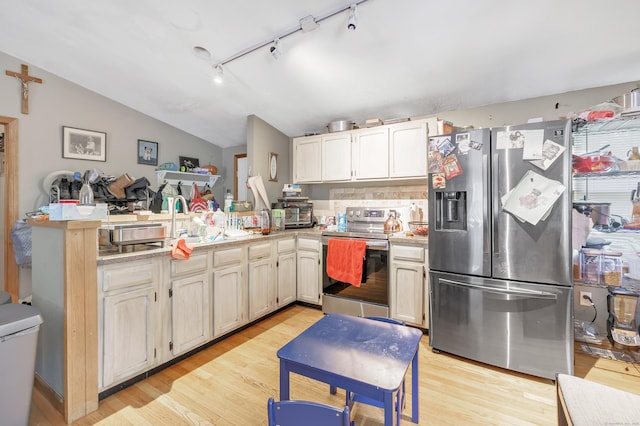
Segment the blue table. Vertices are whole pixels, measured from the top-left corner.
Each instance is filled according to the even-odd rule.
[[[394,425],[394,393],[401,393],[401,385],[411,363],[412,366],[412,422],[418,424],[418,351],[422,332],[414,328],[340,314],[327,314],[276,352],[280,362],[280,400],[290,400],[289,373],[297,373],[384,403],[385,425]]]

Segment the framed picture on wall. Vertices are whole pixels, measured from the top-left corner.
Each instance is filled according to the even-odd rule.
[[[278,154],[273,152],[268,153],[269,181],[277,182],[278,180]]]
[[[71,127],[63,126],[63,158],[67,158],[96,161],[106,161],[106,133],[102,132],[75,128]]]
[[[138,160],[138,164],[144,164],[148,165],[157,166],[158,164],[158,143],[149,141],[142,140],[138,140],[137,155]]]

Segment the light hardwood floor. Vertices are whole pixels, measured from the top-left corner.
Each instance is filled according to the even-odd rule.
[[[279,392],[279,364],[275,351],[323,316],[320,310],[300,306],[293,306],[200,352],[195,355],[101,401],[99,410],[73,423],[77,425],[227,425],[242,426],[267,424],[266,407],[267,399],[272,396],[277,400]],[[556,425],[556,409],[555,388],[552,381],[507,371],[449,355],[433,353],[428,344],[428,335],[423,335],[420,351],[420,425]],[[576,353],[575,375],[640,394],[640,372],[638,365],[606,360]],[[293,374],[291,386],[291,398],[313,400],[338,406],[344,403],[344,391],[339,390],[337,395],[330,395],[327,385]],[[39,393],[34,391],[30,425],[63,425],[62,418]],[[382,410],[375,407],[356,405],[354,419],[358,426],[382,426]],[[402,424],[410,425],[411,399],[408,394]],[[407,377],[407,394],[412,390]]]

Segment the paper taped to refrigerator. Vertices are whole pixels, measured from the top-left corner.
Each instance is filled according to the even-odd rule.
[[[531,161],[531,165],[532,164],[539,168],[543,170],[547,170],[562,154],[566,150],[565,147],[552,141],[548,139],[543,144],[542,156],[542,160],[537,160]]]
[[[497,132],[497,136],[496,149],[523,149],[523,160],[537,160],[542,159],[542,155],[544,138],[544,129],[537,129],[535,130],[527,130],[501,131]]]
[[[557,181],[549,179],[535,172],[529,170],[508,195],[508,197],[503,197],[503,209],[527,222],[535,225],[541,220],[547,217],[554,204],[564,192],[566,188],[563,184]]]

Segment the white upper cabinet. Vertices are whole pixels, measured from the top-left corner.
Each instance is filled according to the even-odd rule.
[[[351,132],[338,132],[331,134],[323,135],[321,139],[322,143],[322,181],[343,181],[351,179],[352,172],[351,141]]]
[[[293,138],[293,159],[294,183],[344,182],[389,179],[405,179],[422,178],[427,176],[427,155],[428,123],[433,125],[435,134],[437,119],[423,119],[394,124],[307,137]]]
[[[321,136],[311,136],[298,138],[293,140],[293,170],[294,174],[293,179],[295,183],[304,183],[321,182],[322,178],[322,161]]]
[[[390,171],[389,176],[393,178],[402,177],[427,177],[427,122],[423,120],[400,123],[389,126],[390,154]]]
[[[352,132],[353,140],[352,161],[353,177],[356,180],[389,178],[389,131],[387,125],[373,128],[357,130]]]

